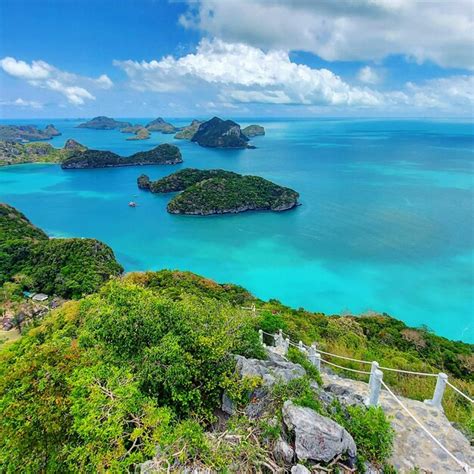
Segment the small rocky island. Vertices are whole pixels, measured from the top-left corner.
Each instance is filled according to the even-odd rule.
[[[79,124],[76,128],[86,128],[100,130],[107,130],[122,129],[126,127],[131,127],[132,125],[131,123],[127,122],[116,121],[115,119],[109,117],[103,116],[98,116],[86,122]]]
[[[19,142],[39,141],[52,139],[54,137],[62,134],[51,123],[42,130],[34,125],[0,125],[0,140]]]
[[[191,140],[204,147],[221,148],[233,148],[235,149],[248,148],[248,144],[249,138],[243,134],[239,124],[230,120],[223,120],[217,117],[215,117],[210,120],[201,124]]]
[[[185,169],[154,182],[150,180],[148,176],[142,174],[138,179],[138,185],[140,189],[145,189],[155,193],[165,193],[183,191],[169,202],[167,208],[168,212],[174,214],[197,215],[203,216],[261,210],[267,210],[279,212],[291,209],[298,205],[299,193],[289,188],[283,187],[257,176],[246,176],[223,170],[209,170]]]
[[[251,138],[257,136],[263,136],[265,135],[265,131],[264,127],[259,125],[254,124],[246,127],[242,129],[242,133],[249,138]]]
[[[127,157],[123,157],[115,153],[109,151],[89,150],[75,153],[61,163],[62,169],[83,169],[130,166],[147,165],[169,165],[181,163],[183,162],[179,148],[173,145],[167,144],[162,144],[148,151],[139,152]]]

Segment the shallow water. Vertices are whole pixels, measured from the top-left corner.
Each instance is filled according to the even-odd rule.
[[[0,168],[0,199],[17,207],[52,236],[86,236],[101,239],[111,246],[126,270],[173,268],[185,269],[222,281],[241,284],[261,298],[276,298],[289,305],[328,313],[382,311],[413,325],[425,324],[437,333],[451,338],[474,342],[474,262],[473,191],[474,125],[455,121],[311,120],[260,120],[255,121],[265,126],[268,135],[253,139],[256,150],[211,150],[155,132],[149,141],[125,141],[126,135],[116,131],[100,131],[74,128],[78,121],[52,120],[63,135],[50,141],[55,146],[62,146],[67,138],[73,138],[92,148],[107,149],[126,155],[166,142],[176,143],[180,147],[185,161],[184,165],[62,171],[58,165],[34,164]],[[246,213],[232,216],[204,217],[172,216],[165,211],[169,196],[154,195],[136,189],[136,177],[145,171],[153,180],[183,167],[222,168],[261,176],[300,191],[302,206],[284,213]],[[128,208],[130,199],[138,202],[138,208]],[[52,121],[35,120],[41,126]],[[175,120],[178,125],[190,120]]]

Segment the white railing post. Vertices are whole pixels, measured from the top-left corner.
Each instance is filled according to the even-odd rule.
[[[383,378],[383,372],[377,369],[374,372],[371,385],[369,385],[370,391],[368,402],[368,406],[376,406],[378,405],[381,388],[381,382]]]
[[[433,396],[433,398],[429,400],[425,400],[425,403],[438,409],[442,410],[442,400],[445,389],[447,384],[448,376],[444,373],[439,373],[437,379],[435,390]]]
[[[320,371],[321,365],[321,354],[317,353],[316,346],[317,345],[313,344],[309,347],[308,354],[308,358],[311,364],[319,371]]]
[[[264,346],[263,334],[263,330],[262,329],[258,329],[260,330],[258,331],[260,344]]]
[[[371,365],[371,371],[369,381],[369,387],[372,387],[374,375],[376,370],[379,370],[379,363],[375,361],[373,361]]]

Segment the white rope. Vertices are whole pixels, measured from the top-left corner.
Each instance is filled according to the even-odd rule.
[[[323,362],[327,364],[338,368],[341,369],[356,373],[361,374],[367,375],[371,375],[371,372],[353,369],[351,368],[341,366],[330,362],[321,358],[321,362]]]
[[[380,382],[388,392],[395,400],[407,413],[418,425],[431,439],[443,450],[458,464],[468,473],[472,473],[473,471],[467,464],[463,462],[458,459],[433,435],[428,430],[409,410],[399,399],[386,384],[381,378]]]
[[[474,400],[472,399],[468,396],[462,392],[448,381],[446,381],[447,385],[448,385],[453,389],[459,394],[461,395],[469,401],[469,402],[474,403]]]
[[[338,358],[346,360],[355,362],[360,363],[371,365],[373,363],[371,362],[365,361],[351,358],[349,357],[338,355],[323,351],[318,348],[317,347],[316,351],[323,354]]]
[[[380,366],[382,367],[379,367],[380,370],[393,371],[393,372],[404,373],[415,375],[424,376],[430,376],[437,377],[438,375],[439,374],[431,373],[425,373],[413,371],[384,367]]]

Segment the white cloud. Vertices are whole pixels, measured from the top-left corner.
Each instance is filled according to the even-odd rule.
[[[17,100],[7,101],[0,101],[0,105],[5,106],[11,106],[29,108],[39,109],[43,107],[43,104],[39,102],[31,100],[27,100],[20,98],[15,99]]]
[[[285,104],[315,104],[371,106],[379,103],[379,95],[367,88],[352,87],[338,76],[326,69],[314,69],[305,65],[292,63],[287,52],[280,50],[263,51],[257,48],[240,43],[228,43],[216,39],[201,41],[195,54],[189,54],[177,59],[170,56],[148,62],[126,61],[114,61],[115,65],[123,69],[131,80],[132,86],[139,90],[149,90],[159,92],[166,92],[187,89],[192,86],[197,87],[199,83],[219,88],[220,95],[237,102],[251,102]]]
[[[360,81],[369,84],[373,85],[378,84],[381,80],[380,76],[377,71],[372,68],[369,66],[365,66],[360,69],[357,76]]]
[[[114,85],[108,76],[104,74],[96,78],[92,78],[81,76],[61,70],[41,60],[33,61],[29,65],[27,62],[10,57],[6,57],[0,60],[0,67],[9,75],[19,79],[27,81],[31,85],[37,87],[51,90],[59,93],[66,97],[69,103],[76,105],[80,105],[84,104],[86,100],[95,100],[95,96],[87,89],[94,88],[108,89]]]
[[[405,55],[419,62],[430,61],[446,67],[474,68],[474,47],[474,10],[471,0],[426,1],[412,0],[270,0],[201,0],[200,2],[190,1],[188,12],[180,18],[180,23],[188,28],[194,28],[231,42],[244,42],[261,48],[309,51],[328,61],[339,60],[378,60],[392,54]]]

